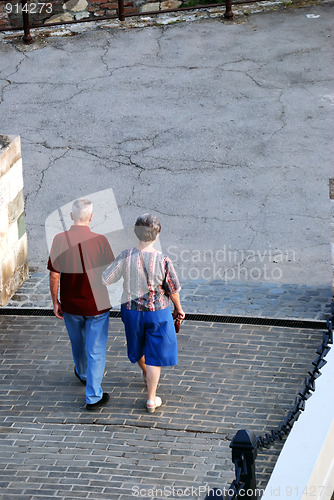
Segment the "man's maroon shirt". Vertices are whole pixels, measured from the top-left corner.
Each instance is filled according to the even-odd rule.
[[[102,282],[102,273],[114,259],[114,255],[105,236],[92,232],[88,226],[73,225],[68,231],[56,235],[53,241],[47,267],[51,271],[60,273],[60,302],[63,311],[71,314],[87,316],[93,316],[104,313],[111,308],[107,288]]]

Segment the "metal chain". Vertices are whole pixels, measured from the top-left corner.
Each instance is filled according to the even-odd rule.
[[[288,435],[294,424],[298,419],[301,413],[305,408],[305,401],[310,398],[315,389],[315,380],[321,376],[321,369],[328,362],[324,359],[330,350],[333,343],[333,331],[334,309],[334,304],[332,304],[332,315],[330,319],[327,319],[327,331],[323,332],[323,340],[316,352],[317,356],[312,363],[312,367],[308,372],[303,388],[297,395],[293,409],[289,411],[287,415],[277,429],[271,431],[263,436],[256,436],[256,447],[261,448],[268,447],[273,444],[276,440],[282,440],[284,435]],[[235,469],[235,478],[228,489],[226,494],[222,500],[231,500],[238,499],[239,492],[243,489],[245,484],[240,482],[241,472],[247,473],[247,466],[244,454],[242,457],[234,461]]]
[[[310,398],[315,389],[315,380],[321,376],[321,370],[328,362],[324,359],[330,350],[333,343],[333,327],[332,327],[334,316],[333,303],[332,305],[332,317],[327,320],[327,331],[323,332],[323,340],[316,352],[317,356],[312,363],[312,368],[309,370],[302,389],[297,395],[293,409],[289,411],[283,422],[278,426],[277,430],[271,430],[269,434],[267,433],[263,436],[257,436],[257,447],[260,448],[270,446],[274,441],[283,439],[284,435],[288,435],[294,424],[298,419],[301,413],[305,408],[305,401]]]

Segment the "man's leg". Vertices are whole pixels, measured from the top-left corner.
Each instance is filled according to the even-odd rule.
[[[106,347],[108,335],[109,317],[109,311],[100,315],[90,317],[86,317],[86,341],[87,365],[86,404],[92,404],[96,403],[102,398],[103,392],[101,385],[105,369],[106,355]]]
[[[85,322],[85,317],[78,315],[74,315],[63,312],[64,319],[68,334],[71,342],[72,354],[74,362],[76,372],[82,380],[86,380],[87,376],[87,362],[86,345]]]

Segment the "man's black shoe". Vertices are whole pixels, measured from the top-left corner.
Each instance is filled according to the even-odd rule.
[[[104,392],[102,398],[98,401],[96,403],[88,404],[87,402],[86,406],[86,409],[92,411],[107,403],[109,401],[110,397],[108,393]]]
[[[74,368],[74,373],[75,375],[80,381],[83,385],[86,385],[86,380],[81,379],[79,375],[77,373],[75,367]]]

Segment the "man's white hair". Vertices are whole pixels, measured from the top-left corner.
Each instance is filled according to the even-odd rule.
[[[88,221],[92,213],[93,209],[93,205],[91,201],[87,199],[79,199],[75,201],[74,202],[72,206],[72,212],[73,220],[76,221],[84,222]]]

